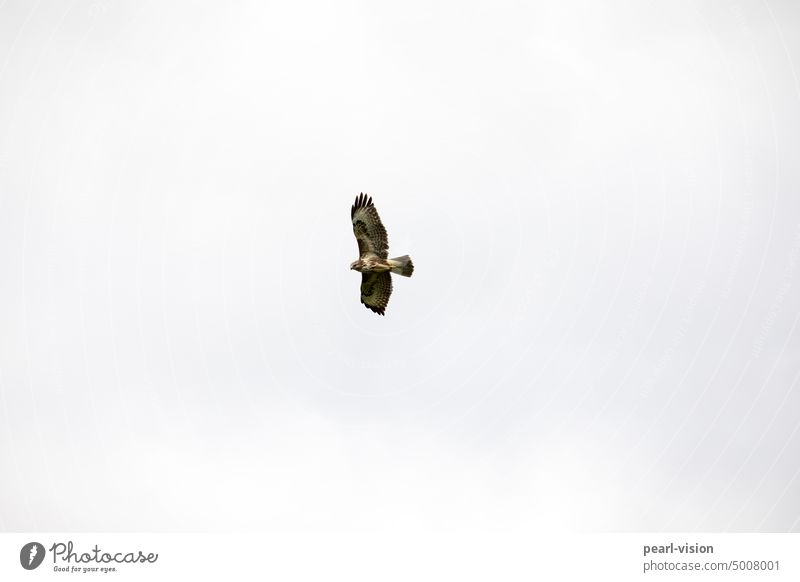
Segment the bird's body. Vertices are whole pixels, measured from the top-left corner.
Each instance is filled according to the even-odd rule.
[[[410,277],[415,269],[409,255],[388,259],[388,241],[385,229],[372,202],[372,198],[360,193],[351,209],[351,216],[354,234],[357,240],[360,257],[351,264],[351,269],[362,273],[361,294],[361,302],[369,309],[383,316],[392,290],[391,273]]]
[[[362,273],[379,273],[392,270],[388,260],[369,255],[363,259],[360,259],[351,264],[351,269],[355,270]]]

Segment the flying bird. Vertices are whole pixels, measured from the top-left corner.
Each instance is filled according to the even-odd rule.
[[[354,234],[358,243],[359,259],[351,264],[350,269],[362,273],[361,292],[361,303],[377,314],[384,315],[392,290],[392,282],[391,273],[410,277],[415,269],[409,255],[389,259],[387,234],[371,198],[362,193],[356,199],[351,209],[351,216]]]

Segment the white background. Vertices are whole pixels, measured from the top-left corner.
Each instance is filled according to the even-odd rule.
[[[293,3],[17,2],[0,3],[0,529],[6,531],[203,531],[289,529],[505,529],[637,531],[800,531],[800,332],[800,82],[800,5],[790,1]],[[360,306],[349,209],[360,190],[372,194],[389,233],[391,256],[409,253],[417,266],[412,279],[395,278],[395,291],[383,319]]]

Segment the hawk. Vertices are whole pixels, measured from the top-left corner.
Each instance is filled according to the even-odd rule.
[[[357,240],[360,258],[351,264],[350,269],[362,273],[361,292],[361,303],[377,314],[383,315],[392,291],[392,282],[391,273],[410,277],[415,269],[409,255],[388,259],[388,245],[387,234],[371,198],[362,193],[356,199],[351,209],[351,216],[354,234]]]

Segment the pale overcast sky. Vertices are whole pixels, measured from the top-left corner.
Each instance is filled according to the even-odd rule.
[[[0,529],[65,531],[210,530],[290,528],[516,528],[552,530],[800,531],[800,82],[800,5],[791,1],[561,2],[151,2],[10,0],[0,10]],[[347,267],[358,256],[348,211],[361,190],[372,195],[389,233],[390,255],[411,254],[417,267],[412,279],[398,278],[385,318],[359,304],[359,276]]]

